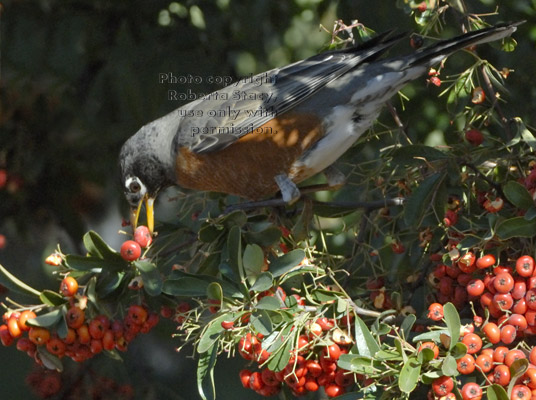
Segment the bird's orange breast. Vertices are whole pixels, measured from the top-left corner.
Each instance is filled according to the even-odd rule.
[[[288,174],[294,162],[324,134],[321,120],[313,115],[288,112],[271,120],[222,150],[208,153],[196,154],[185,147],[180,147],[176,161],[176,169],[177,183],[183,187],[198,190],[221,192],[232,194],[251,199],[260,199],[275,193],[279,190],[274,178],[277,174]],[[302,176],[308,175],[304,172]]]

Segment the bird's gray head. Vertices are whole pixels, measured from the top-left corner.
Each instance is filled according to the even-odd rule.
[[[160,190],[174,183],[174,177],[169,175],[174,173],[173,165],[170,162],[170,147],[158,132],[154,124],[150,124],[140,129],[137,133],[126,141],[121,150],[119,158],[121,181],[122,187],[128,202],[133,206],[137,206],[144,196],[148,196],[154,198]]]
[[[167,132],[158,131],[156,122],[159,120],[143,127],[133,136],[126,141],[121,150],[119,160],[121,183],[125,196],[131,207],[131,221],[135,228],[140,211],[142,202],[146,201],[146,207],[149,227],[152,232],[152,210],[154,199],[160,190],[174,183],[174,165],[171,154],[171,150]]]

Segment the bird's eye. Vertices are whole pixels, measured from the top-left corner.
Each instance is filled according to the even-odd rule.
[[[132,193],[136,193],[140,191],[141,190],[141,186],[139,182],[135,181],[132,181],[129,185],[129,191]]]

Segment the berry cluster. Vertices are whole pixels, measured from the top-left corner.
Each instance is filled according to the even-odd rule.
[[[77,295],[79,286],[77,280],[70,276],[66,276],[61,282],[59,292],[68,299],[70,306],[66,311],[64,317],[67,328],[61,335],[57,332],[55,320],[53,326],[48,326],[38,322],[36,313],[30,309],[19,311],[8,311],[3,315],[4,324],[0,325],[0,340],[4,346],[10,346],[16,341],[17,349],[25,352],[41,364],[43,354],[52,355],[59,358],[67,356],[76,361],[83,361],[104,350],[111,351],[115,349],[125,351],[129,342],[133,340],[139,333],[147,333],[158,323],[159,317],[157,313],[151,313],[143,306],[135,304],[130,305],[126,317],[118,320],[111,320],[105,315],[101,314],[88,319],[86,315],[87,297]],[[75,296],[79,297],[75,304]]]
[[[457,369],[463,380],[463,376],[480,374],[484,377],[485,385],[494,384],[507,388],[518,371],[524,368],[521,364],[513,365],[517,360],[527,359],[529,363],[524,372],[518,377],[512,390],[511,398],[518,400],[528,400],[536,396],[536,347],[529,349],[511,349],[505,346],[488,347],[484,348],[485,342],[483,338],[493,345],[500,343],[511,344],[511,334],[506,335],[503,342],[501,333],[497,325],[491,321],[482,326],[482,318],[475,315],[473,323],[462,327],[460,341],[467,347],[467,353],[456,360]],[[442,376],[434,380],[432,387],[433,396],[443,399],[456,399],[452,392],[454,387],[457,383],[450,376]],[[480,400],[483,396],[483,389],[477,382],[467,382],[461,388],[462,400]],[[443,308],[438,302],[429,306],[428,317],[437,322],[443,318]],[[419,349],[428,348],[434,352],[434,359],[440,354],[440,348],[433,342],[425,342],[420,345]],[[476,333],[478,328],[480,334]]]
[[[257,362],[260,370],[243,369],[240,373],[241,384],[246,388],[250,388],[262,396],[272,396],[279,392],[284,384],[288,386],[295,396],[302,396],[310,392],[316,392],[323,386],[327,397],[335,397],[344,393],[350,386],[363,381],[364,377],[339,367],[337,362],[342,354],[347,354],[352,343],[351,338],[347,332],[338,327],[334,319],[323,317],[307,324],[297,338],[296,346],[288,363],[283,369],[276,371],[272,370],[265,365],[271,354],[263,346],[263,335],[249,332],[241,338],[238,344],[238,352],[244,359]],[[350,313],[339,321],[339,326],[350,327]]]
[[[45,352],[60,358],[66,356],[77,362],[81,362],[105,350],[111,351],[115,349],[122,351],[126,351],[128,343],[134,339],[139,333],[148,333],[158,322],[159,318],[157,313],[149,313],[145,307],[134,304],[129,307],[127,316],[121,320],[110,320],[106,315],[98,315],[88,321],[83,309],[75,305],[71,306],[67,311],[65,318],[68,328],[65,335],[61,337],[50,329],[42,326],[32,326],[32,319],[36,318],[36,314],[30,310],[25,310],[21,312],[13,312],[4,314],[4,324],[0,325],[0,340],[4,346],[11,346],[16,340],[16,346],[18,350],[26,352],[29,356],[35,358],[38,363],[42,364],[41,356]],[[27,336],[23,335],[27,332]]]
[[[484,310],[488,311],[491,317],[489,325],[487,329],[489,342],[496,344],[500,341],[506,344],[510,344],[518,337],[529,334],[536,334],[536,280],[534,259],[530,256],[521,256],[516,260],[515,267],[495,266],[496,260],[493,255],[487,254],[477,259],[472,252],[468,252],[457,260],[456,264],[452,266],[441,264],[436,267],[433,273],[439,293],[438,298],[441,304],[450,301],[457,306],[462,307],[468,300],[480,305],[482,310],[477,312],[479,316],[484,316]]]

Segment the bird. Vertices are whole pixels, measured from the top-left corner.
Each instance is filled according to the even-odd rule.
[[[342,178],[332,166],[376,120],[385,103],[409,82],[425,74],[449,55],[459,50],[510,36],[522,22],[500,24],[471,32],[418,49],[409,54],[389,58],[381,56],[402,39],[406,34],[382,33],[357,46],[324,52],[280,68],[276,68],[231,84],[213,93],[201,97],[142,127],[123,144],[119,156],[121,185],[131,209],[130,215],[132,226],[136,227],[143,203],[145,204],[148,230],[154,232],[154,201],[160,190],[173,185],[194,190],[226,193],[252,200],[263,199],[280,191],[283,202],[291,204],[300,197],[299,183],[320,172],[325,172],[329,185],[338,186]]]

